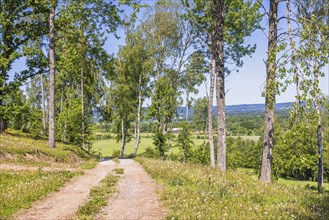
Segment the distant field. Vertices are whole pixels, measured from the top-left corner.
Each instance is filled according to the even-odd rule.
[[[113,138],[110,139],[100,140],[94,140],[92,149],[95,153],[99,154],[100,148],[102,151],[102,155],[105,157],[111,156],[114,149],[115,150],[120,150],[121,148],[121,141],[118,142]],[[153,142],[153,133],[142,133],[141,136],[141,140],[138,151],[138,154],[145,152],[146,148],[149,147],[154,147]],[[132,139],[127,145],[126,151],[126,155],[133,153],[134,149],[134,142]],[[239,137],[246,140],[252,140],[256,141],[261,137],[259,136],[232,136],[230,137],[237,138]],[[204,140],[202,139],[196,139],[197,135],[192,135],[191,138],[196,146],[199,146],[203,144]],[[174,153],[178,152],[178,148],[173,148],[168,151]],[[111,134],[112,137],[116,136],[114,135],[116,134]],[[206,137],[206,141],[207,143],[207,139]]]
[[[121,144],[120,140],[118,143],[115,139],[108,139],[104,140],[94,140],[92,150],[98,154],[101,148],[103,157],[107,157],[112,155],[114,149],[115,150],[121,150]],[[149,147],[154,147],[153,142],[152,134],[150,133],[142,133],[141,136],[141,141],[139,145],[138,154],[145,152],[146,148]],[[126,146],[126,155],[133,153],[134,149],[134,142],[132,139]],[[191,138],[196,146],[200,145],[203,143],[203,139],[197,139],[194,137]],[[168,152],[172,152],[174,153],[178,151],[178,149],[177,148],[173,148]]]
[[[240,137],[241,139],[250,140],[258,141],[260,137],[261,136],[230,136],[230,137],[236,138]]]
[[[290,180],[285,179],[281,178],[279,178],[276,183],[280,185],[291,186],[303,188],[305,188],[307,185],[317,187],[317,182],[308,181]],[[252,179],[257,180],[258,178],[257,174],[256,176],[255,174],[255,170],[247,168],[238,168],[237,170],[244,173],[248,174]],[[329,190],[329,183],[324,183],[324,188],[327,190]]]
[[[308,181],[304,181],[290,180],[279,178],[277,182],[278,184],[282,185],[291,186],[295,186],[305,188],[307,185],[317,187],[317,182]],[[329,183],[324,183],[324,188],[327,190],[329,190]]]

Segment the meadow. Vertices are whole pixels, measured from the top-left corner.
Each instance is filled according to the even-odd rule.
[[[161,196],[169,210],[167,219],[217,219],[221,218],[226,219],[326,219],[329,215],[329,193],[317,194],[316,190],[310,190],[294,184],[294,185],[287,186],[275,183],[271,184],[266,184],[241,171],[230,171],[223,173],[218,170],[207,166],[169,161],[163,161],[141,158],[136,159],[145,169],[161,186]]]
[[[94,140],[92,146],[92,150],[95,154],[99,155],[100,150],[101,151],[103,157],[108,157],[112,156],[113,151],[117,150],[121,150],[121,141],[118,142],[113,138],[109,139],[99,140]],[[149,147],[154,148],[153,139],[153,134],[151,133],[142,133],[140,142],[138,150],[138,154],[142,154]],[[126,144],[126,155],[131,155],[134,151],[134,141],[132,140]],[[202,139],[198,139],[197,140],[196,135],[191,137],[192,140],[196,146],[199,146],[203,144],[204,140]],[[176,153],[178,152],[178,148],[174,147],[169,150],[169,152]]]

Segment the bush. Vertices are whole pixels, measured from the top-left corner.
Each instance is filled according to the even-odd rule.
[[[160,157],[159,152],[156,151],[151,147],[150,146],[146,148],[144,153],[140,154],[143,156],[149,158],[158,158]]]
[[[112,158],[119,158],[121,155],[121,151],[119,150],[113,150],[112,153]]]

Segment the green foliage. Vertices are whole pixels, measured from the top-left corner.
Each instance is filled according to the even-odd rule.
[[[161,132],[156,132],[154,135],[153,139],[154,141],[153,143],[155,147],[155,151],[156,150],[158,155],[162,158],[164,158],[165,154],[169,149],[169,148],[167,144],[167,139],[166,135]]]
[[[12,217],[12,215],[21,209],[31,207],[32,203],[38,200],[44,196],[51,192],[56,191],[66,182],[71,178],[79,174],[76,173],[65,171],[48,172],[40,171],[5,171],[1,170],[0,173],[0,219],[6,219]]]
[[[14,81],[8,83],[9,76],[9,72],[12,67],[13,62],[24,55],[24,51],[21,47],[27,46],[32,41],[38,38],[46,32],[46,26],[44,22],[40,17],[47,12],[46,4],[26,0],[20,1],[16,0],[10,1],[4,1],[0,1],[1,6],[0,13],[0,68],[0,132],[2,132],[8,119],[5,113],[12,111],[11,107],[6,105],[5,99],[7,99],[16,92],[18,88],[30,75],[25,73],[16,74]]]
[[[190,160],[192,148],[193,141],[190,139],[189,132],[188,123],[184,122],[183,122],[181,126],[182,127],[182,131],[178,134],[176,147],[177,147],[180,149],[181,159],[183,162],[186,162]]]
[[[119,158],[121,155],[121,151],[119,150],[113,150],[112,153],[112,158]]]
[[[207,118],[208,110],[208,99],[204,97],[205,98],[198,98],[195,102],[193,110],[194,111],[193,118],[193,123],[197,131],[201,131],[200,130],[204,132],[207,128],[207,122],[208,116]]]
[[[89,198],[87,202],[80,206],[77,212],[79,219],[93,219],[95,215],[99,212],[101,208],[107,205],[108,198],[115,192],[116,192],[115,186],[120,179],[120,177],[118,176],[109,175],[102,180],[98,186],[94,187],[90,190]]]
[[[266,184],[254,179],[240,171],[229,171],[226,173],[221,172],[217,169],[213,169],[208,166],[194,165],[169,161],[162,161],[140,158],[138,160],[152,177],[162,185],[161,195],[169,210],[167,218],[174,219],[216,219],[224,217],[230,219],[281,219],[292,218],[303,219],[307,218],[324,219],[329,215],[328,203],[329,199],[328,193],[318,195],[312,191],[302,189],[298,187],[286,187],[274,184]]]

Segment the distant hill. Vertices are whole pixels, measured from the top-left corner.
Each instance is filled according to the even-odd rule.
[[[230,105],[226,106],[226,112],[228,116],[239,115],[255,115],[264,114],[265,108],[265,104],[243,104],[239,105]],[[277,103],[275,106],[275,111],[278,113],[283,114],[288,113],[291,108],[293,103],[292,102],[289,102],[285,103]],[[186,113],[186,107],[181,106],[183,107],[178,107],[177,112],[180,118],[181,117],[185,117]],[[217,112],[216,106],[213,106],[213,114],[214,116]],[[190,109],[189,110],[189,116],[193,116],[193,108],[192,108]]]
[[[242,104],[238,105],[227,105],[226,108],[226,113],[228,116],[243,115],[260,115],[264,114],[265,108],[265,104]],[[292,107],[293,102],[287,102],[285,103],[277,103],[275,106],[275,110],[277,114],[283,115],[287,115]],[[185,118],[186,112],[186,107],[182,106],[177,108],[177,113],[179,118],[181,119]],[[96,123],[100,120],[101,116],[100,111],[95,111],[93,112],[94,122]],[[193,117],[193,108],[189,108],[189,117]],[[216,106],[213,106],[213,115],[216,115],[217,111]],[[148,107],[143,107],[143,111],[146,113],[148,109]]]

